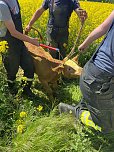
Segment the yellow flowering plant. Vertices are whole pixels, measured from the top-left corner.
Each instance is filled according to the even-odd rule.
[[[19,113],[20,119],[19,118],[16,122],[17,126],[16,124],[17,128],[17,133],[23,134],[21,133],[25,132],[26,126],[25,119],[23,119],[27,117],[27,113],[24,111],[22,111]]]
[[[7,41],[1,41],[0,44],[0,53],[4,54],[7,53],[8,45]]]
[[[20,113],[20,117],[23,118],[27,117],[27,113],[23,111],[21,112]]]
[[[20,125],[17,126],[17,133],[18,133],[22,134],[25,130],[26,129],[25,125],[20,124]]]
[[[78,54],[78,47],[92,30],[94,29],[104,21],[113,10],[114,6],[114,4],[105,3],[91,2],[85,1],[80,1],[80,7],[87,11],[88,17],[84,24],[83,30],[79,41],[76,47],[76,50],[75,50]],[[21,4],[22,17],[23,23],[23,27],[26,27],[35,11],[40,7],[43,1],[42,0],[36,1],[38,0],[34,0],[34,4],[32,0],[19,0],[20,6]],[[81,24],[79,19],[75,12],[73,12],[70,19],[69,26],[69,42],[67,48],[67,53],[69,53],[73,46],[77,36]],[[46,31],[47,23],[49,16],[49,12],[47,9],[42,15],[34,24],[34,27],[40,31],[40,32],[43,37],[44,41],[43,43],[46,43]],[[87,53],[85,53],[80,58],[79,63],[80,61],[83,66],[91,56],[98,44],[102,39],[101,37],[100,39],[96,40],[88,49]],[[33,32],[32,34],[30,31],[30,35],[34,37],[37,37],[36,33]]]
[[[43,106],[39,105],[36,109],[40,112],[43,110]]]

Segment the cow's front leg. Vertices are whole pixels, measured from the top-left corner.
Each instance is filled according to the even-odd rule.
[[[57,88],[57,81],[51,84],[51,88],[55,91]]]
[[[53,97],[56,98],[57,94],[57,87],[58,89],[57,81],[53,82],[55,83],[50,84],[51,89],[52,87],[53,93]]]
[[[43,81],[41,81],[42,84],[48,96],[50,101],[54,101],[53,92],[51,88],[48,83],[49,82]]]

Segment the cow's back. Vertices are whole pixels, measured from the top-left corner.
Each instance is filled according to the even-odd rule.
[[[52,69],[58,66],[62,63],[62,61],[55,59],[51,58],[53,57],[41,47],[38,47],[29,43],[26,42],[25,44],[28,49],[29,52],[33,58],[35,68],[35,72],[38,76],[40,81],[44,81],[51,82],[56,80],[56,78],[57,80],[59,76],[57,72],[53,71]]]
[[[32,56],[38,56],[46,58],[50,60],[52,60],[52,56],[41,47],[40,46],[38,47],[27,42],[25,42],[25,44],[28,49],[28,50]]]

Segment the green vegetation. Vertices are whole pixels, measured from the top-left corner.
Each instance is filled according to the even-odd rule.
[[[35,76],[32,87],[32,91],[37,95],[34,99],[24,98],[20,95],[23,89],[20,86],[21,82],[22,70],[19,71],[17,77],[17,85],[19,89],[18,93],[15,97],[10,94],[7,86],[6,77],[6,73],[0,57],[0,152],[114,152],[114,134],[104,135],[95,132],[89,128],[85,127],[77,120],[70,115],[71,114],[59,116],[57,107],[58,103],[63,102],[70,104],[76,104],[80,101],[81,97],[81,93],[79,87],[79,79],[71,80],[66,79],[58,85],[58,89],[56,91],[56,97],[55,101],[50,102],[42,87],[42,85],[40,84],[36,75]],[[87,36],[89,32],[101,23],[110,13],[113,9],[114,5],[112,4],[95,3],[89,2],[81,2],[81,6],[87,10],[88,14],[88,19],[86,22],[80,42]],[[41,3],[41,1],[34,0],[34,6],[31,8],[33,4],[32,0],[20,0],[22,8],[23,23],[24,28],[30,18],[31,15],[35,10]],[[70,31],[69,46],[68,51],[70,50],[76,37],[76,32],[75,28],[79,29],[80,24],[75,15],[73,14],[71,19],[69,33]],[[88,52],[80,56],[79,63],[83,66],[91,56],[95,49],[101,39],[94,43],[88,48]],[[45,13],[41,20],[34,25],[39,28],[44,38],[46,37],[45,30],[46,27],[47,13]],[[0,44],[0,50],[4,51],[4,44]],[[34,36],[38,34],[30,32]]]

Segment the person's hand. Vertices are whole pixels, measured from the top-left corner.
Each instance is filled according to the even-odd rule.
[[[80,8],[77,8],[76,11],[77,14],[80,19],[80,20],[83,25],[84,22],[87,18],[87,12],[84,10]]]
[[[31,41],[32,44],[38,46],[39,46],[38,38],[32,38]]]
[[[86,46],[82,43],[78,48],[79,52],[84,52],[86,50],[87,46]]]
[[[25,29],[25,34],[29,34],[27,33],[31,30],[31,26],[28,24]]]

